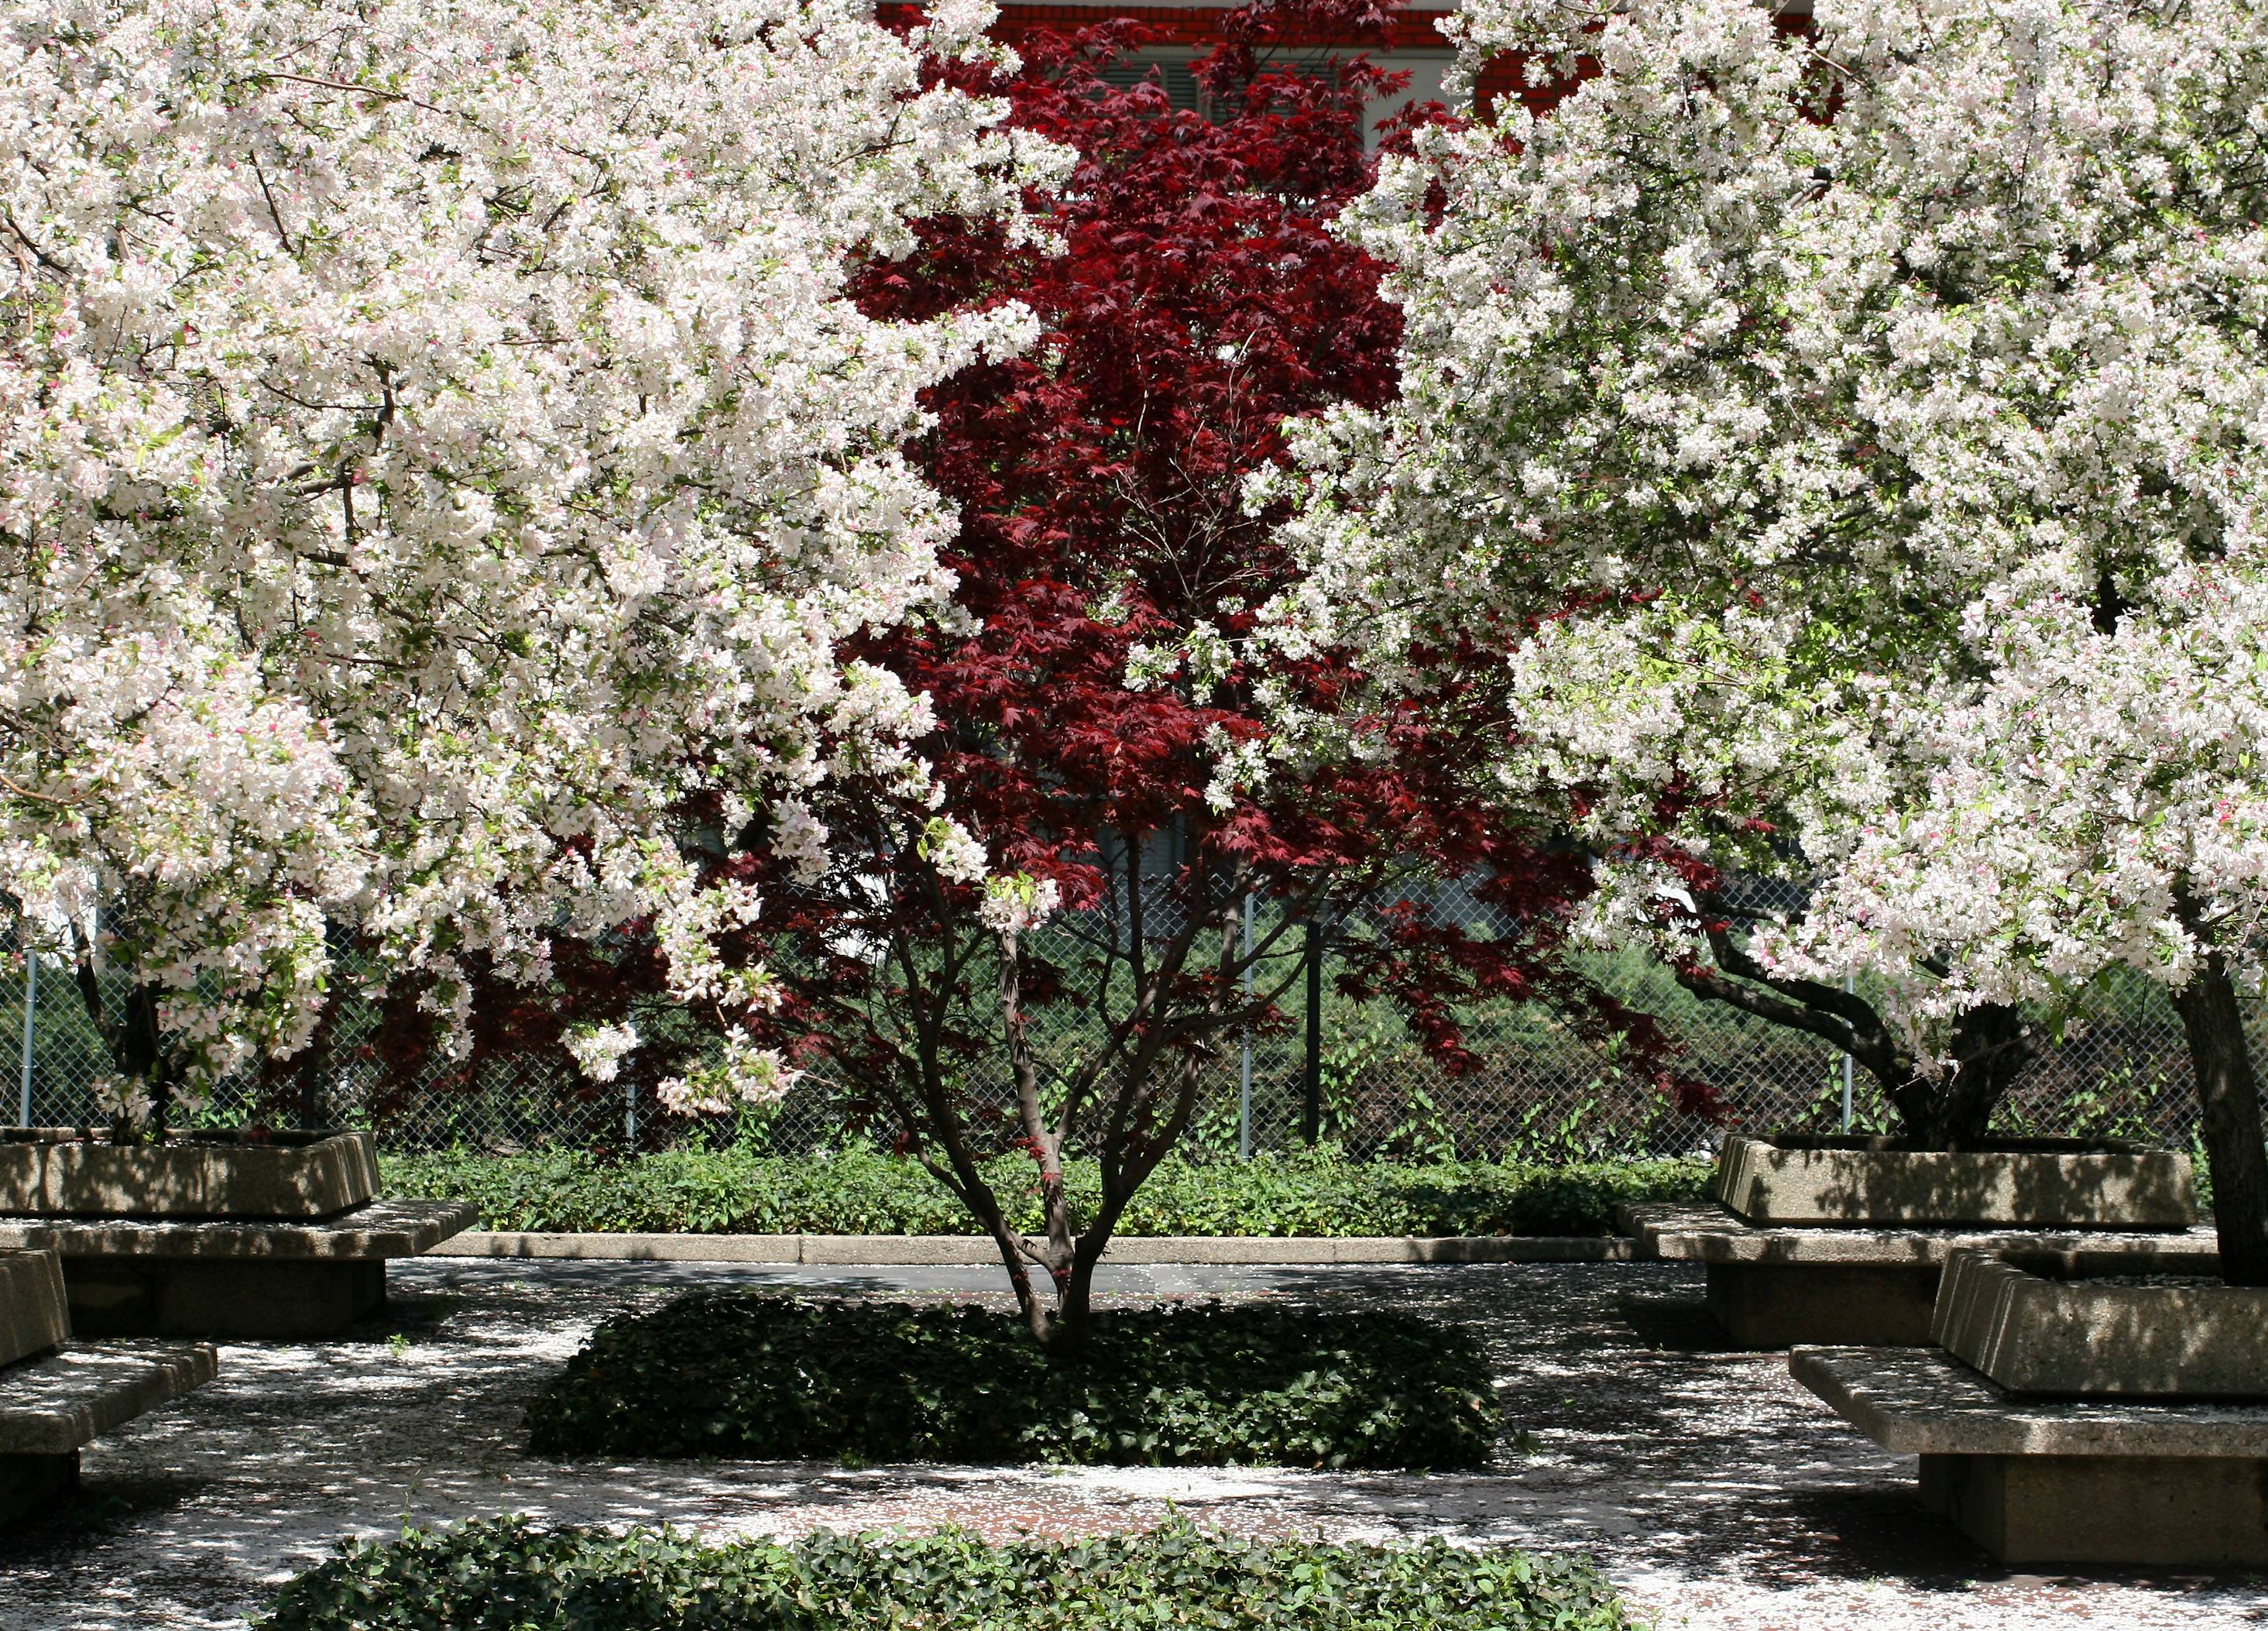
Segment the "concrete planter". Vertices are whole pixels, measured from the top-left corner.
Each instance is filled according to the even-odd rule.
[[[325,1219],[0,1217],[0,1253],[13,1249],[54,1251],[61,1259],[72,1330],[81,1335],[305,1339],[336,1335],[384,1304],[387,1261],[420,1254],[475,1222],[475,1208],[457,1202],[376,1200]]]
[[[1956,1252],[1948,1259],[1937,1300],[1933,1334],[1939,1346],[2014,1394],[2064,1398],[2268,1399],[2268,1288],[2236,1288],[2218,1281],[2218,1258],[2127,1252]],[[2146,1275],[2174,1283],[2119,1283]]]
[[[60,1258],[71,1328],[79,1335],[304,1339],[336,1336],[384,1304],[387,1261],[423,1252],[476,1221],[474,1208],[457,1203],[374,1201],[378,1181],[373,1140],[368,1133],[279,1133],[254,1142],[223,1135],[189,1135],[163,1147],[124,1148],[82,1140],[67,1129],[0,1129],[0,1247],[53,1251]]]
[[[225,1135],[189,1134],[157,1148],[121,1148],[82,1140],[70,1129],[0,1128],[0,1214],[48,1217],[175,1217],[308,1220],[333,1216],[369,1201],[379,1183],[373,1142],[369,1133],[277,1133],[254,1144]]]
[[[2178,1229],[2197,1221],[2194,1180],[2188,1157],[2131,1143],[2012,1140],[1993,1149],[1948,1153],[1910,1150],[1890,1139],[1734,1135],[1720,1150],[1715,1181],[1715,1199],[1737,1217],[1756,1226],[1808,1227]]]

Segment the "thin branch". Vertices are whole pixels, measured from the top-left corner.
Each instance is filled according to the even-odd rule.
[[[272,68],[258,70],[252,77],[257,80],[282,81],[371,97],[381,100],[402,102],[426,111],[476,123],[472,115],[428,102],[406,93],[355,83],[319,77],[291,73]]]
[[[279,206],[261,164],[255,153],[250,161],[278,237],[284,248],[296,258],[300,255],[299,247],[294,243],[283,220]]]

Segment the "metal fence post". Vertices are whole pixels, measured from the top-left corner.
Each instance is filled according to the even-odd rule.
[[[330,1014],[327,1009],[324,1020],[319,1022],[300,1057],[298,1072],[298,1114],[303,1130],[320,1131],[334,1125],[335,1114],[326,1090],[325,1076],[331,1059]],[[335,970],[350,950],[351,942],[342,923],[326,916],[324,925],[325,950]]]
[[[1302,1133],[1306,1145],[1312,1149],[1319,1141],[1321,1116],[1322,933],[1318,920],[1311,916],[1306,925],[1306,1044],[1303,1076]]]
[[[624,1125],[626,1150],[634,1154],[638,1148],[639,1112],[637,1084],[634,1078],[626,1082]]]
[[[22,1033],[18,1124],[27,1127],[32,1125],[32,1089],[33,1066],[37,959],[29,944],[28,919],[19,920],[19,946],[25,961],[26,982]]]
[[[320,1045],[320,1039],[311,1039],[309,1045],[303,1052],[298,1066],[298,1118],[303,1130],[317,1131],[321,1129],[326,1119],[322,1103]]]
[[[1248,1017],[1241,1032],[1239,1123],[1239,1159],[1248,1162],[1252,1153],[1252,1040]],[[1242,963],[1241,980],[1246,1008],[1249,1009],[1254,981],[1251,958],[1254,944],[1254,897],[1248,890],[1242,903]]]

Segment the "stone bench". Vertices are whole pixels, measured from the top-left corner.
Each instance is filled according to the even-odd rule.
[[[217,1369],[217,1352],[208,1345],[142,1339],[90,1345],[67,1344],[55,1351],[0,1369],[0,1524],[27,1516],[72,1489],[77,1482],[80,1449],[90,1441],[212,1380]]]
[[[2012,1394],[1939,1349],[1799,1347],[1788,1358],[1792,1376],[1889,1452],[1918,1457],[1921,1500],[2004,1562],[2220,1567],[2268,1565],[2268,1406],[2176,1402],[2044,1400]]]
[[[2124,1231],[1938,1229],[1750,1225],[1717,1204],[1649,1204],[1624,1206],[1617,1218],[1638,1260],[1698,1261],[1706,1270],[1709,1310],[1736,1341],[1755,1350],[1824,1343],[1874,1346],[1922,1346],[1929,1343],[1934,1303],[1944,1264],[1954,1249],[2214,1253],[2219,1244],[2212,1229]]]
[[[77,1334],[298,1339],[333,1337],[385,1303],[387,1261],[421,1254],[476,1221],[476,1208],[460,1202],[379,1200],[322,1220],[287,1221],[0,1217],[0,1247],[52,1250],[61,1259],[73,1329]]]
[[[90,1346],[70,1343],[61,1267],[52,1252],[0,1252],[0,1524],[28,1515],[70,1491],[77,1480],[80,1449],[92,1439],[199,1386],[216,1374],[216,1354],[210,1347],[195,1344],[138,1341]]]

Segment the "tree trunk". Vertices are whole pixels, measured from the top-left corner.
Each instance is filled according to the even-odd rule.
[[[1062,1328],[1056,1343],[1058,1351],[1073,1354],[1083,1350],[1088,1339],[1091,1322],[1092,1286],[1094,1272],[1106,1251],[1128,1200],[1155,1164],[1154,1161],[1128,1181],[1124,1166],[1105,1162],[1101,1199],[1094,1217],[1077,1234],[1067,1272],[1058,1278],[1058,1318]]]
[[[172,1100],[172,1072],[164,1049],[159,1022],[160,988],[149,984],[138,985],[130,989],[120,1011],[113,1012],[106,1003],[91,963],[82,957],[75,970],[75,980],[89,1018],[103,1042],[115,1072],[125,1080],[141,1081],[147,1088],[152,1103],[150,1127],[156,1142],[165,1142]],[[114,1142],[131,1142],[131,1129],[121,1123],[112,1128]]]
[[[1084,1239],[1068,1271],[1058,1284],[1057,1327],[1050,1351],[1071,1356],[1084,1353],[1091,1331],[1092,1287],[1094,1271],[1108,1236],[1095,1242],[1091,1251]]]
[[[1075,1348],[1085,1338],[1084,1308],[1069,1312],[1066,1301],[1076,1256],[1076,1234],[1062,1166],[1062,1140],[1049,1125],[1041,1103],[1038,1068],[1031,1050],[1020,999],[1020,950],[1019,936],[1012,933],[999,935],[998,999],[1017,1095],[1019,1119],[1028,1150],[1039,1169],[1043,1241],[1036,1254],[1055,1290],[1056,1306],[1051,1317],[1029,1290],[1027,1275],[1018,1286],[1027,1321],[1035,1339],[1053,1352]],[[1014,1244],[1020,1255],[1029,1257],[1020,1240]]]
[[[1108,1238],[1105,1232],[1089,1243],[1084,1236],[1062,1267],[1034,1263],[1025,1248],[1024,1236],[1009,1227],[997,1210],[985,1221],[1010,1278],[1021,1317],[1033,1339],[1051,1355],[1074,1355],[1084,1348],[1089,1331],[1094,1269]],[[1052,1300],[1043,1293],[1033,1270],[1044,1269]]]
[[[2220,952],[2207,951],[2195,977],[2172,995],[2190,1048],[2202,1111],[2202,1132],[2212,1181],[2223,1278],[2233,1286],[2268,1286],[2268,1144],[2264,1144],[2258,1084],[2243,1030],[2242,1007]]]
[[[1030,1266],[1021,1250],[1020,1236],[997,1215],[984,1220],[1004,1264],[1018,1303],[1018,1310],[1035,1341],[1044,1347],[1051,1345],[1054,1334],[1053,1312],[1033,1283]]]
[[[2009,1004],[1986,1004],[1966,1011],[1956,1022],[1950,1039],[1955,1069],[1948,1079],[1926,1084],[1923,1127],[1911,1129],[1929,1149],[1950,1151],[1974,1149],[1984,1141],[1992,1117],[2030,1052],[2020,1013]]]
[[[163,1048],[158,1017],[159,992],[156,986],[144,985],[135,987],[129,999],[126,1020],[127,1043],[119,1060],[123,1071],[145,1081],[151,1099],[150,1130],[156,1143],[165,1143],[168,1132],[173,1097],[172,1074]]]
[[[1992,1116],[2032,1051],[2018,1012],[2007,1005],[1987,1004],[1969,1011],[1957,1022],[1950,1041],[1956,1068],[1948,1081],[1923,1075],[1911,1054],[1897,1044],[1873,1005],[1837,985],[1774,977],[1722,932],[1713,932],[1710,939],[1717,968],[1681,970],[1676,978],[1684,990],[1703,1000],[1720,1002],[1773,1023],[1820,1038],[1844,1051],[1877,1081],[1913,1147],[1928,1151],[1974,1148],[1986,1137]]]
[[[1084,1348],[1088,1334],[1091,1279],[1094,1260],[1100,1254],[1101,1242],[1090,1254],[1071,1211],[1069,1195],[1058,1164],[1042,1182],[1043,1221],[1047,1236],[1042,1254],[1055,1295],[1053,1317],[1041,1339],[1052,1354],[1073,1355]]]

